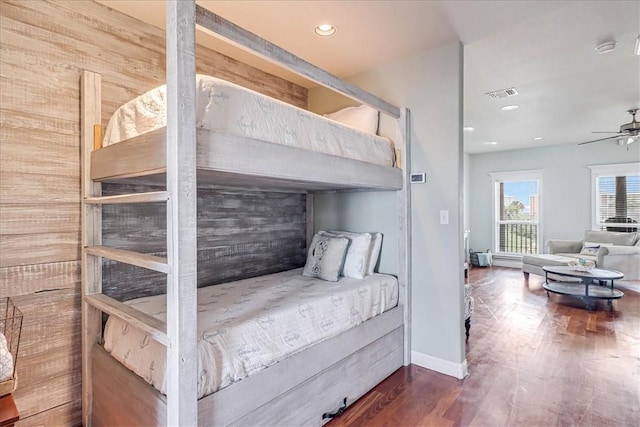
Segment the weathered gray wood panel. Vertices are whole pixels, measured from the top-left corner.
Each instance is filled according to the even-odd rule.
[[[304,266],[306,258],[306,195],[297,193],[264,192],[223,189],[198,188],[198,265],[197,278],[199,287],[268,274]],[[104,245],[162,256],[166,256],[166,208],[164,203],[140,204],[103,205],[103,241]],[[122,301],[144,296],[166,293],[166,276],[143,268],[104,260],[103,265],[103,293]],[[103,195],[112,195],[162,190],[162,187],[120,184],[103,184]]]
[[[402,190],[402,171],[397,168],[375,164],[236,135],[200,128],[197,132],[197,151],[198,183],[251,187],[296,189],[312,191],[321,190],[356,189]],[[160,182],[164,181],[165,159],[164,141],[166,128],[162,128],[110,145],[92,154],[92,178],[101,181],[113,181],[118,179],[134,177],[153,177]]]
[[[0,140],[0,287],[0,296],[38,295],[43,302],[52,297],[57,290],[74,290],[79,301],[80,262],[80,115],[79,80],[83,69],[93,70],[103,76],[102,125],[118,106],[145,91],[165,82],[165,47],[163,31],[91,1],[42,0],[38,1],[1,0],[0,13],[0,70],[1,115]],[[18,390],[15,397],[22,416],[19,425],[80,425],[80,368],[77,362],[80,352],[80,310],[63,300],[53,298],[58,307],[46,316],[34,311],[23,330]],[[197,69],[304,108],[307,96],[306,89],[203,48],[197,47]],[[52,367],[51,376],[39,367]],[[21,299],[19,304],[32,304]]]

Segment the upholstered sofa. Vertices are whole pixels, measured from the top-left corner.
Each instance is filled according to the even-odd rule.
[[[613,270],[623,272],[625,280],[640,280],[640,233],[630,233],[606,231],[595,231],[587,230],[582,240],[551,240],[547,241],[548,252],[557,256],[573,258],[580,258],[594,261],[597,268]]]

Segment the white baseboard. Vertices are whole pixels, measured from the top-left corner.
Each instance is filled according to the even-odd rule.
[[[427,355],[423,353],[412,351],[411,354],[411,362],[417,365],[443,374],[451,376],[458,379],[462,379],[468,375],[466,358],[462,363],[457,363]]]

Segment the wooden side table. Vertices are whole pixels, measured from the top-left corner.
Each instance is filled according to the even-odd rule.
[[[14,400],[12,394],[9,394],[4,396],[0,397],[0,427],[12,427],[15,422],[19,420],[19,413]]]

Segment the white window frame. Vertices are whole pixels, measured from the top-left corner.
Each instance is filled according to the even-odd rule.
[[[587,166],[591,171],[591,230],[601,230],[604,224],[598,224],[599,213],[597,199],[597,179],[602,176],[618,176],[634,174],[640,174],[640,162],[634,163],[614,164],[610,164]],[[633,224],[623,224],[622,227],[633,227]],[[609,224],[607,225],[611,226],[614,224]]]
[[[499,204],[500,200],[499,195],[498,182],[509,181],[538,181],[538,210],[537,233],[537,246],[539,254],[542,248],[543,223],[543,173],[543,169],[535,170],[513,171],[501,172],[493,172],[489,173],[492,179],[492,196],[493,200],[492,207],[492,249],[494,253],[507,256],[518,257],[522,254],[503,252],[499,252],[499,239],[498,235],[499,231],[496,226],[497,222],[496,217],[500,209]]]

